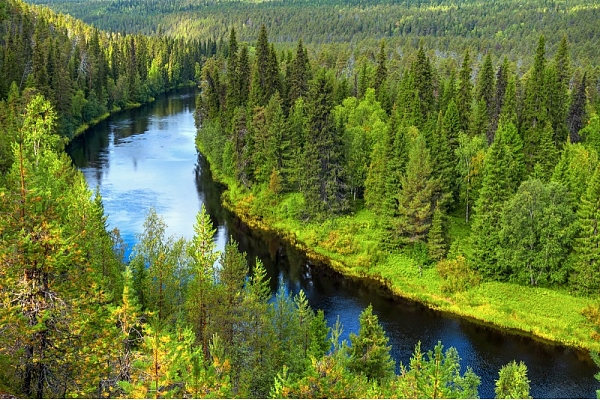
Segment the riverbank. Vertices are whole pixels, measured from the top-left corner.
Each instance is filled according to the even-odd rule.
[[[410,254],[402,250],[386,250],[389,246],[382,242],[382,229],[378,227],[376,215],[365,208],[352,215],[333,218],[323,222],[302,222],[297,217],[297,210],[301,210],[303,199],[299,194],[277,195],[266,188],[250,192],[223,176],[208,158],[213,178],[227,187],[222,196],[222,204],[250,227],[276,234],[307,255],[309,259],[329,265],[333,270],[351,278],[375,280],[396,296],[419,302],[433,309],[463,317],[476,322],[510,332],[535,338],[543,342],[561,345],[580,350],[600,351],[600,343],[591,336],[595,328],[582,314],[583,310],[595,304],[595,300],[573,296],[565,290],[523,286],[504,282],[483,282],[461,291],[448,293],[443,290],[444,281],[435,267],[424,267]],[[452,217],[451,234],[454,240],[454,247],[465,253],[469,251],[467,242],[469,228],[461,217]],[[204,154],[201,144],[197,143],[200,152]]]
[[[123,108],[115,106],[109,111],[97,117],[86,123],[80,125],[74,129],[72,137],[66,138],[66,145],[68,145],[71,141],[85,133],[86,131],[112,116],[122,111],[125,111],[141,107],[141,106],[153,103],[156,99],[155,97],[151,97],[145,102],[141,103],[137,102],[133,103],[127,103]],[[197,86],[197,82],[190,82],[190,83],[177,86],[177,87],[169,89],[161,93],[157,94],[157,96],[165,95],[171,91],[189,87]]]

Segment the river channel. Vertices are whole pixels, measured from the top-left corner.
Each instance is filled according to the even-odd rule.
[[[258,256],[268,269],[273,291],[281,284],[292,294],[304,290],[313,309],[323,309],[330,326],[339,317],[344,329],[344,337],[358,330],[358,318],[361,311],[371,303],[390,340],[393,358],[407,365],[417,342],[421,341],[423,349],[431,349],[439,340],[447,347],[456,347],[462,359],[462,367],[470,366],[481,379],[479,393],[482,398],[494,398],[494,382],[501,367],[513,360],[524,361],[528,368],[532,397],[537,398],[595,398],[595,391],[600,385],[593,376],[597,369],[586,354],[565,347],[551,345],[529,338],[500,331],[450,315],[430,310],[419,304],[391,297],[375,286],[346,279],[332,272],[326,266],[310,265],[305,256],[273,236],[254,232],[220,206],[221,186],[212,181],[208,165],[196,151],[194,144],[195,130],[193,115],[196,91],[192,89],[182,89],[160,97],[152,104],[120,113],[99,124],[72,142],[67,150],[93,190],[98,187],[102,196],[109,227],[118,227],[130,250],[136,242],[136,235],[142,232],[144,218],[150,207],[154,207],[168,225],[167,234],[192,238],[196,213],[204,203],[217,230],[215,237],[218,249],[223,249],[230,237],[234,237],[251,262]]]

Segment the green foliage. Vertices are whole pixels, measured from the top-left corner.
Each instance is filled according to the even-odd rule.
[[[565,283],[568,273],[568,266],[566,260],[569,253],[574,233],[574,223],[575,216],[572,209],[565,188],[553,183],[545,184],[536,179],[526,181],[522,184],[515,196],[506,203],[502,215],[502,228],[500,234],[502,244],[499,263],[506,266],[510,273],[511,279],[524,284],[528,283],[532,285],[545,284],[560,284]]]
[[[588,183],[587,189],[585,193],[581,198],[581,203],[577,215],[577,222],[573,253],[575,260],[573,264],[573,274],[571,277],[572,286],[574,290],[591,295],[597,292],[600,287],[597,271],[600,265],[600,249],[598,223],[600,219],[600,164],[597,164],[595,170]]]
[[[398,233],[409,242],[423,241],[430,227],[433,210],[432,199],[436,183],[431,177],[432,170],[430,153],[425,143],[425,139],[423,134],[419,134],[413,141],[409,150],[405,176],[402,176],[401,181],[402,188],[399,195],[399,225]]]
[[[441,286],[442,292],[447,293],[463,292],[478,285],[481,279],[478,273],[474,270],[470,268],[464,256],[460,255],[453,259],[447,259],[437,262],[436,268],[443,282]]]
[[[530,399],[529,391],[530,389],[529,380],[527,377],[527,366],[522,361],[517,364],[515,360],[502,367],[499,372],[499,377],[495,385],[495,393],[497,399]]]
[[[398,384],[397,396],[404,398],[477,398],[480,379],[469,367],[462,376],[460,370],[460,358],[455,348],[451,347],[444,354],[442,345],[439,341],[436,346],[425,354],[422,353],[420,343],[418,343],[409,364],[410,369],[401,365],[401,373]]]
[[[431,227],[428,233],[427,242],[428,254],[431,261],[439,261],[445,257],[448,249],[448,240],[446,232],[446,225],[445,216],[437,205],[433,214]]]
[[[391,346],[386,345],[389,340],[385,335],[383,328],[379,325],[377,316],[373,314],[372,307],[370,304],[361,314],[359,318],[360,327],[358,335],[351,333],[350,338],[351,345],[349,362],[348,367],[352,372],[366,376],[371,381],[383,382],[393,377],[395,370],[395,363],[390,354]]]

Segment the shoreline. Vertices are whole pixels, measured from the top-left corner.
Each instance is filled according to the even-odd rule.
[[[72,131],[73,135],[72,137],[64,137],[65,141],[65,146],[67,145],[77,138],[85,134],[90,129],[107,119],[117,114],[122,111],[126,111],[142,107],[142,106],[151,104],[156,101],[156,97],[151,97],[147,102],[139,103],[128,103],[124,108],[115,107],[111,110],[97,117],[86,123],[81,124]],[[197,87],[197,82],[191,82],[188,84],[184,84],[167,90],[158,94],[157,97],[167,94],[172,91],[189,87]]]
[[[469,321],[485,327],[532,339],[544,345],[567,348],[575,351],[589,359],[589,351],[600,351],[600,343],[592,339],[590,333],[586,339],[580,335],[590,331],[578,326],[579,337],[574,337],[570,340],[564,340],[559,336],[565,332],[560,331],[558,338],[550,328],[555,327],[557,320],[551,318],[542,325],[525,319],[524,321],[515,316],[515,310],[511,313],[489,304],[469,306],[459,302],[466,294],[462,293],[445,296],[438,293],[424,291],[420,296],[396,283],[392,279],[377,271],[362,272],[359,267],[354,267],[346,262],[334,259],[306,243],[290,228],[281,228],[259,216],[253,215],[251,211],[233,204],[232,192],[228,183],[220,177],[220,172],[213,169],[213,165],[197,143],[197,149],[211,166],[212,179],[223,185],[225,189],[221,196],[221,202],[224,207],[252,229],[275,235],[304,254],[311,261],[326,265],[330,269],[348,279],[376,283],[394,299],[411,301],[422,305],[430,309]],[[496,282],[484,282],[479,285],[478,291],[487,289],[486,285],[509,293],[516,287],[525,292],[524,296],[540,299],[545,298],[560,305],[562,298],[567,298],[591,305],[593,300],[577,298],[552,289],[533,287],[519,287],[515,284]],[[481,305],[491,309],[491,315],[496,318],[487,317],[480,312]],[[567,327],[567,331],[571,333],[571,327]]]

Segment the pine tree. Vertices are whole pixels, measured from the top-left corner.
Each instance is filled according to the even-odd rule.
[[[530,399],[531,397],[529,393],[530,389],[529,380],[527,376],[527,366],[522,361],[517,364],[514,360],[501,368],[499,372],[499,377],[495,384],[495,393],[497,399]]]
[[[440,341],[433,349],[424,354],[421,349],[420,341],[416,347],[410,360],[409,368],[402,367],[398,383],[398,388],[395,397],[404,398],[478,398],[478,389],[480,382],[480,378],[474,374],[470,367],[461,376],[460,358],[456,349],[452,347],[443,352],[443,346]]]
[[[394,376],[395,367],[395,363],[390,354],[391,346],[388,346],[389,339],[385,336],[385,332],[378,322],[378,317],[373,314],[372,306],[370,304],[361,314],[359,318],[360,327],[357,335],[353,333],[350,334],[351,349],[350,350],[349,370],[355,373],[364,375],[371,381],[376,381],[380,383],[390,379]]]
[[[216,244],[213,239],[216,232],[203,203],[200,210],[196,216],[196,221],[194,225],[194,235],[190,244],[187,250],[192,262],[192,272],[189,292],[186,301],[186,309],[187,313],[186,320],[190,323],[195,334],[196,341],[201,344],[204,356],[208,357],[209,338],[207,334],[207,329],[209,314],[209,305],[211,304],[214,290],[216,270],[214,266],[220,254],[215,251]]]

